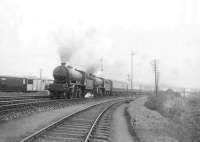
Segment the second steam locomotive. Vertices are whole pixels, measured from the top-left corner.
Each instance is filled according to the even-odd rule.
[[[111,95],[115,93],[119,93],[127,91],[128,87],[128,83],[118,81],[114,81],[100,77],[96,77],[95,75],[76,69],[75,69],[70,66],[66,66],[65,62],[60,64],[62,65],[56,67],[53,72],[54,81],[53,83],[49,85],[48,89],[50,93],[50,97],[53,99],[62,98],[69,98],[67,99],[74,98],[84,98],[87,93],[95,95],[94,96],[94,97],[99,96],[107,96]]]

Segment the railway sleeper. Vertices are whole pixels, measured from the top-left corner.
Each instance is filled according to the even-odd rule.
[[[86,114],[82,114],[78,116],[75,117],[75,115],[72,119],[71,117],[71,121],[86,121],[87,122],[92,119],[98,116],[98,113],[96,112],[100,112],[98,109],[97,111],[91,112],[90,115]]]
[[[102,131],[106,130],[105,131],[110,129],[110,126],[106,125],[108,126],[101,126],[97,127],[97,130],[104,130]]]
[[[100,133],[108,133],[109,135],[110,131],[111,130],[105,129],[104,130],[100,129],[102,130],[97,130],[96,134],[97,132],[97,134]]]
[[[78,142],[80,141],[72,139],[66,140],[48,140],[42,139],[44,140],[35,141],[38,142]]]
[[[109,141],[109,137],[107,136],[98,136],[94,135],[96,136],[90,136],[90,139],[88,140],[95,141],[100,141],[98,142],[102,141],[101,142],[105,141],[105,142]]]
[[[105,136],[109,137],[110,133],[108,132],[96,132],[96,134],[94,135],[99,136]]]
[[[65,123],[59,127],[77,127],[75,126],[84,127],[91,126],[93,124],[91,123],[80,123],[76,122],[78,123],[70,123],[72,124],[68,123]]]
[[[69,122],[63,123],[66,124],[78,124],[76,123],[85,124],[91,124],[92,122],[88,120],[74,120]]]
[[[71,128],[69,127],[74,128],[72,127],[76,128],[78,127],[79,128],[90,128],[91,125],[83,125],[78,124],[74,125],[64,125],[57,127],[60,128],[66,128],[68,127]]]
[[[91,127],[60,127],[60,126],[56,129],[59,130],[65,131],[70,130],[77,130],[77,128],[82,131],[84,130],[85,131],[89,131],[87,130]]]
[[[77,133],[84,134],[88,131],[84,130],[82,130],[78,129],[80,130],[74,129],[67,129],[65,130],[54,130],[51,132],[60,133],[65,133],[69,131],[70,132]]]
[[[52,135],[46,134],[41,137],[44,137],[46,140],[46,138],[49,139],[49,138],[52,139],[64,139],[71,138],[78,139],[82,139],[83,136],[75,135],[64,135],[66,136]]]
[[[60,137],[66,138],[69,137],[75,137],[79,138],[84,137],[86,133],[83,134],[79,133],[72,133],[67,131],[64,133],[62,133],[50,132],[46,134],[47,136],[51,135],[49,136]]]
[[[102,128],[110,126],[110,122],[103,122],[99,124],[101,125],[97,128]]]
[[[75,126],[84,127],[88,127],[92,125],[92,123],[86,123],[88,124],[84,123],[76,123],[78,124],[74,123],[72,124],[64,124],[61,126],[70,127],[77,127]]]
[[[82,140],[80,138],[76,137],[69,137],[65,138],[61,137],[49,136],[42,136],[39,140],[39,142],[41,141],[46,142],[72,142],[72,141],[76,142],[80,142]]]

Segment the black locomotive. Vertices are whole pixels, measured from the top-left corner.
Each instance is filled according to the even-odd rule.
[[[128,85],[128,84],[124,82],[114,81],[107,79],[99,77],[96,77],[95,75],[76,69],[75,69],[70,66],[66,66],[65,62],[60,64],[62,65],[56,67],[53,72],[54,81],[53,83],[49,85],[48,89],[50,93],[50,97],[53,99],[62,98],[84,98],[87,93],[93,94],[95,96],[93,97],[100,96],[111,95],[114,93],[127,91]]]

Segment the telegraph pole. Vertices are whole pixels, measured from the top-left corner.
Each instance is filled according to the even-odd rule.
[[[43,71],[41,67],[40,70],[40,82],[41,80],[40,86],[40,90],[42,90],[42,71]]]
[[[155,94],[157,97],[158,93],[158,89],[159,77],[158,64],[158,60],[154,59],[153,61],[153,65],[154,77],[155,81],[154,79],[155,83]]]
[[[130,85],[130,76],[131,75],[127,74],[128,86]]]
[[[42,79],[42,71],[43,71],[40,67],[40,79]]]
[[[101,71],[103,74],[103,58],[100,59],[101,65]]]
[[[131,89],[133,89],[133,57],[135,54],[132,50],[131,53],[131,79],[130,77],[131,83]]]

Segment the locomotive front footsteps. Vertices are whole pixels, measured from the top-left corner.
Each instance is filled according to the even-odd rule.
[[[96,76],[90,73],[75,69],[70,66],[66,66],[65,62],[60,64],[62,65],[56,67],[53,72],[54,82],[48,86],[48,89],[50,93],[50,97],[53,99],[64,98],[69,98],[67,99],[74,98],[85,98],[85,95],[89,93],[91,94],[95,97],[100,96],[109,96],[115,93],[127,92],[128,84],[124,82],[114,81],[100,77],[96,77]]]

